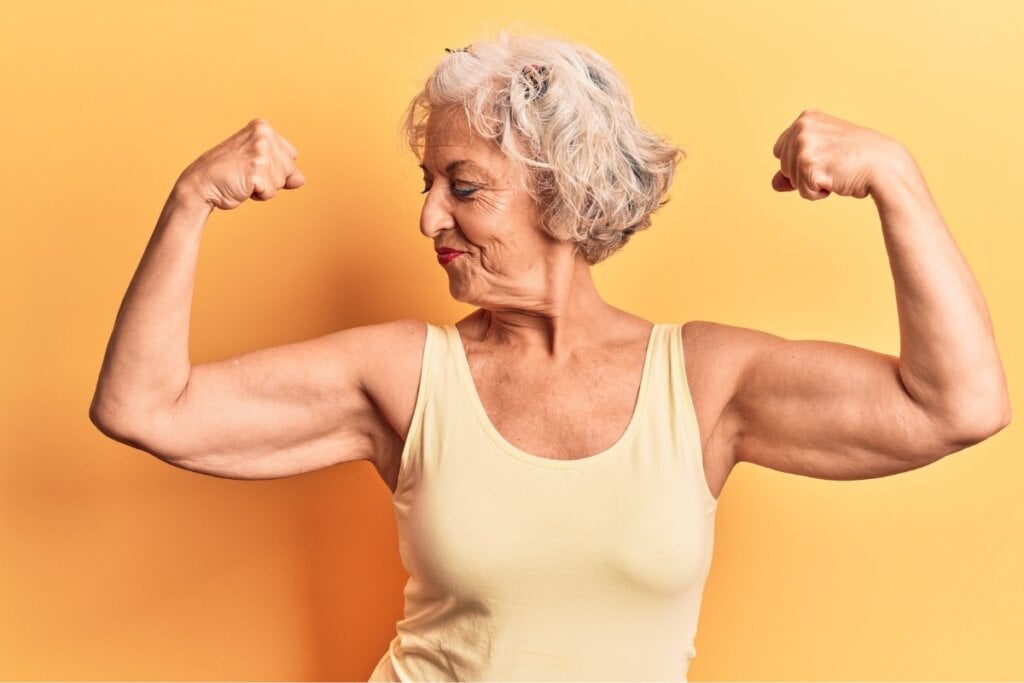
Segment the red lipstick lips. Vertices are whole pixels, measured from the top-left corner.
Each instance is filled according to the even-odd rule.
[[[440,264],[445,265],[464,253],[463,251],[445,247],[434,248],[438,255],[437,257]]]

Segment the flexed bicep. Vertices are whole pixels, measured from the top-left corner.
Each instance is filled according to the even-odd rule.
[[[733,421],[736,460],[754,463],[780,471],[825,479],[848,480],[881,477],[921,467],[968,445],[957,441],[905,390],[900,377],[897,357],[863,348],[831,341],[791,340],[756,330],[725,325],[715,325],[742,364],[725,419]]]

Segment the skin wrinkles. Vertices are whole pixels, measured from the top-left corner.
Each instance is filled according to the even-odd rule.
[[[487,183],[475,182],[471,181],[475,174],[478,177],[484,178],[488,181],[493,182],[485,169],[476,164],[472,160],[464,159],[460,159],[447,163],[443,172],[446,177],[451,177],[456,176],[456,183],[460,178],[468,181],[472,185],[479,187]],[[429,191],[432,180],[432,176],[427,168],[424,164],[420,164],[420,168],[424,171],[424,181],[426,185],[424,193]]]
[[[526,167],[509,159],[493,144],[471,133],[463,117],[436,113],[429,119],[422,162],[426,192],[419,229],[439,247],[447,247],[468,252],[443,267],[448,275],[452,298],[481,307],[479,326],[474,326],[470,338],[486,346],[509,345],[522,357],[533,355],[549,364],[558,365],[582,354],[622,321],[623,312],[602,301],[594,285],[589,267],[582,255],[575,254],[571,242],[553,239],[540,228],[540,209],[524,188]],[[477,188],[469,197],[458,197],[456,192]]]

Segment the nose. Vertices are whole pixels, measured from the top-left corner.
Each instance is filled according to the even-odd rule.
[[[439,231],[455,227],[455,222],[450,205],[443,192],[442,183],[435,182],[426,195],[420,217],[420,232],[428,238],[434,239]]]

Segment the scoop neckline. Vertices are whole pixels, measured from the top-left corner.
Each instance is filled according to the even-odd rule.
[[[646,397],[654,344],[657,333],[664,323],[653,323],[648,338],[641,379],[631,417],[626,429],[612,445],[600,452],[579,458],[569,459],[558,459],[532,454],[514,445],[503,436],[492,423],[480,398],[473,378],[460,332],[454,324],[444,327],[449,337],[454,337],[456,364],[471,404],[483,429],[502,450],[522,461],[549,468],[564,469],[588,466],[595,462],[603,462],[626,445],[637,428],[646,404]]]

